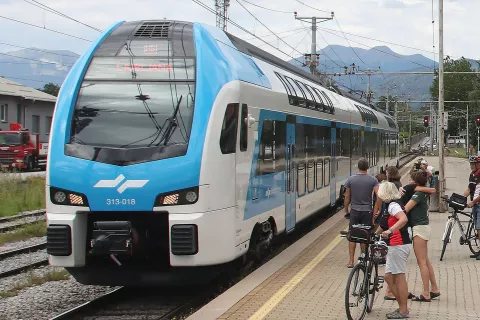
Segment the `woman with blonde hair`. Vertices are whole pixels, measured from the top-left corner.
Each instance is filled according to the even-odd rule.
[[[389,249],[386,260],[385,279],[399,306],[399,309],[387,314],[387,319],[401,319],[409,317],[409,311],[407,307],[407,303],[409,294],[407,281],[405,276],[406,270],[407,260],[411,250],[412,242],[412,232],[409,226],[405,210],[400,200],[401,195],[395,184],[391,182],[382,182],[379,187],[378,193],[378,197],[388,204],[387,210],[388,216],[383,215],[383,217],[380,228],[384,230],[381,237],[385,238]]]

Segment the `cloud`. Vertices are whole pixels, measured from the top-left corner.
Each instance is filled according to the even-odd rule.
[[[339,30],[339,24],[343,31],[368,37],[428,50],[432,49],[431,1],[421,0],[345,0],[334,2],[327,0],[301,0],[305,3],[322,10],[335,11],[335,20],[321,22],[318,27],[338,30],[332,34],[320,29],[317,42],[319,48],[325,47],[329,44],[349,45]],[[101,0],[43,0],[42,3],[87,24],[103,30],[115,22],[124,20],[161,19],[165,18],[174,20],[193,21],[215,25],[215,16],[190,0]],[[249,40],[254,44],[284,59],[289,58],[273,47],[277,47],[288,55],[299,56],[310,51],[311,37],[306,29],[302,31],[296,29],[309,28],[308,24],[294,19],[294,15],[269,11],[242,2],[243,5],[273,31],[289,37],[285,39],[289,46],[277,39],[264,27],[244,10],[235,0],[231,0],[230,18],[251,32],[264,37],[266,41],[271,42],[272,48],[258,40]],[[464,56],[476,58],[480,49],[480,43],[471,40],[475,37],[476,23],[476,13],[480,11],[480,1],[446,1],[445,6],[445,53],[455,57]],[[9,31],[3,32],[0,41],[22,46],[61,50],[70,50],[81,55],[91,43],[44,30],[0,19],[0,29]],[[99,37],[99,33],[83,25],[44,11],[23,1],[14,1],[0,0],[0,13],[4,16],[42,26],[80,37],[91,40]],[[295,1],[287,0],[278,0],[274,2],[265,0],[254,0],[255,4],[273,9],[292,12],[297,10],[299,16],[329,16],[328,13],[316,11]],[[426,53],[347,35],[352,46],[364,48],[386,45],[396,52],[403,54],[421,53],[431,58],[433,54]],[[228,31],[244,39],[253,37],[228,24]],[[438,51],[438,9],[435,3],[435,43]],[[14,50],[15,48],[0,45],[0,51]],[[214,7],[211,0],[200,0],[210,7]]]

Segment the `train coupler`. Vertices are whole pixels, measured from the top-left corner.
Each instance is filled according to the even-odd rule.
[[[128,221],[96,221],[93,225],[92,239],[90,241],[91,249],[89,253],[94,256],[109,256],[117,265],[121,266],[120,262],[116,257],[120,255],[126,255],[131,256],[132,252],[132,232],[131,223]]]

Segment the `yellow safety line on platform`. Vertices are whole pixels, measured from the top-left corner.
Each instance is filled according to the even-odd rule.
[[[300,271],[286,284],[279,290],[254,314],[248,320],[258,320],[262,319],[278,305],[281,301],[281,300],[287,296],[289,292],[293,290],[295,286],[303,280],[340,242],[345,238],[338,236],[330,242],[328,246],[326,247]],[[344,230],[348,232],[348,228]]]

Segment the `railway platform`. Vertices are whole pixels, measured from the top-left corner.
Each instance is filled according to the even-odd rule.
[[[346,319],[344,304],[345,287],[348,275],[351,269],[347,269],[348,255],[347,240],[339,236],[340,231],[348,229],[348,220],[344,219],[342,210],[337,214],[255,271],[231,288],[189,317],[188,320],[209,319],[247,319],[251,320],[268,319]],[[429,302],[416,302],[409,300],[410,319],[480,319],[480,305],[477,301],[480,297],[480,261],[469,258],[470,252],[468,246],[459,245],[459,234],[456,228],[451,242],[448,246],[443,261],[439,261],[443,243],[442,238],[448,213],[430,212],[430,222],[432,229],[432,238],[429,242],[429,254],[434,267],[441,292],[441,296]],[[447,194],[464,192],[470,170],[466,159],[446,158]],[[398,307],[395,301],[384,301],[385,289],[383,288],[376,295],[372,313],[366,315],[365,319],[386,319],[386,313],[391,312]],[[407,272],[409,291],[417,295],[421,294],[422,283],[419,269],[412,249],[408,262]],[[426,157],[430,164],[438,168],[438,160],[433,157]],[[384,272],[383,265],[378,271],[381,276]],[[406,183],[406,175],[401,182]]]

